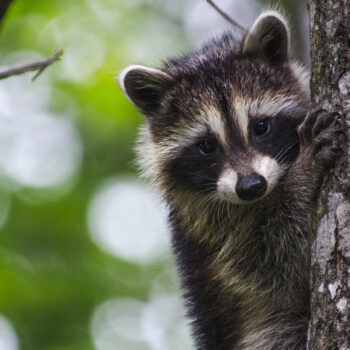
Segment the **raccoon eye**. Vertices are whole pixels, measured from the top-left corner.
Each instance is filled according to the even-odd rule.
[[[254,132],[257,136],[261,136],[266,134],[270,131],[271,125],[269,120],[267,119],[262,119],[258,121],[257,121],[255,125],[254,126]]]
[[[210,154],[216,150],[216,144],[215,140],[207,140],[200,142],[198,145],[199,152],[204,155]]]

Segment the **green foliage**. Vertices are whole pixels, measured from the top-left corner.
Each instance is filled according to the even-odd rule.
[[[150,296],[152,282],[167,265],[166,261],[156,261],[146,266],[125,261],[104,251],[91,240],[87,223],[88,207],[93,195],[105,180],[116,175],[135,173],[133,146],[137,128],[142,119],[123,95],[115,83],[114,75],[132,61],[129,53],[133,38],[139,34],[142,22],[156,21],[158,13],[145,5],[131,5],[124,1],[15,0],[3,23],[0,39],[1,63],[9,65],[39,57],[38,53],[46,57],[59,47],[66,50],[61,62],[52,65],[34,85],[48,80],[52,93],[47,111],[71,120],[79,132],[83,147],[83,161],[78,171],[69,182],[69,188],[43,189],[20,185],[11,194],[10,213],[0,232],[0,313],[12,323],[19,339],[20,348],[24,350],[85,350],[94,349],[90,328],[91,318],[96,307],[105,300],[126,297],[147,301]],[[183,37],[182,28],[172,23],[172,30],[179,37]],[[9,182],[4,181],[1,186],[5,192],[10,190]],[[20,79],[31,79],[31,73]],[[55,190],[58,194],[50,197]]]
[[[75,140],[78,144],[75,170],[62,181],[50,186],[39,183],[23,181],[7,173],[0,154],[0,312],[13,326],[19,340],[19,348],[23,350],[109,350],[103,345],[96,345],[91,329],[94,312],[103,303],[109,300],[135,299],[149,306],[154,295],[154,289],[160,288],[170,294],[179,294],[177,283],[167,274],[172,263],[167,249],[162,256],[144,263],[124,260],[116,254],[109,252],[93,241],[88,223],[91,201],[109,179],[136,176],[134,146],[137,129],[142,120],[134,107],[129,103],[115,83],[114,76],[126,66],[133,63],[156,65],[168,56],[187,51],[192,46],[185,31],[184,12],[177,10],[188,5],[186,1],[98,0],[15,0],[1,25],[0,40],[0,66],[23,62],[49,55],[60,47],[66,51],[61,61],[48,68],[36,82],[30,83],[31,73],[19,78],[12,78],[0,82],[0,124],[0,132],[21,114],[30,121],[40,105],[40,113],[49,114],[52,121],[67,120],[76,132]],[[117,337],[113,349],[159,349],[137,338],[133,343]],[[10,110],[15,112],[3,119],[6,112],[3,96],[10,99]],[[169,345],[167,349],[186,349],[184,345]],[[16,146],[17,138],[3,141]],[[54,161],[49,156],[43,165]],[[35,152],[45,151],[45,144]],[[24,125],[20,132],[29,132]],[[61,164],[54,164],[58,173]],[[31,93],[27,100],[22,96]],[[126,237],[130,232],[122,232]]]

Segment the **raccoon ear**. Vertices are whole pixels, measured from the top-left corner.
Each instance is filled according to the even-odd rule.
[[[119,80],[119,85],[128,99],[139,109],[142,114],[151,115],[155,113],[160,105],[163,95],[173,80],[171,76],[160,70],[136,65],[128,67],[122,71]]]
[[[243,45],[243,53],[263,57],[270,63],[274,65],[283,64],[289,60],[290,48],[290,34],[289,27],[286,20],[279,12],[273,11],[268,11],[261,14],[256,20],[244,40]]]

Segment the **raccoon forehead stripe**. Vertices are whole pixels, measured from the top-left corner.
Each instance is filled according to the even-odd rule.
[[[215,136],[217,136],[220,142],[223,146],[227,145],[227,143],[226,126],[221,114],[217,109],[213,108],[206,108],[208,109],[204,109],[204,118],[206,122],[206,123]]]
[[[241,132],[246,142],[248,142],[248,138],[249,110],[249,104],[246,99],[244,100],[245,99],[236,98],[233,104],[236,119]]]
[[[267,94],[259,99],[251,100],[249,106],[249,114],[252,116],[267,116],[272,117],[282,112],[286,114],[291,113],[295,114],[302,109],[299,105],[297,101],[298,101],[294,95],[289,96],[283,95],[278,95],[271,93],[272,94]]]
[[[234,99],[233,104],[233,109],[235,112],[235,117],[241,133],[248,144],[249,140],[249,133],[248,129],[250,117],[258,117],[262,116],[273,117],[277,115],[282,112],[287,114],[291,111],[296,112],[300,107],[295,101],[295,96],[275,95],[268,96],[268,94],[258,99],[251,99],[247,97],[242,97],[238,96]]]
[[[248,131],[249,119],[252,117],[274,117],[281,113],[288,115],[289,114],[297,114],[303,112],[303,106],[300,106],[296,100],[295,96],[278,95],[274,95],[271,93],[256,99],[251,99],[247,97],[236,97],[233,102],[233,107],[238,125],[242,134],[247,142],[249,133]]]
[[[199,138],[204,136],[208,131],[207,126],[202,122],[197,121],[188,125],[187,124],[182,126],[178,125],[176,127],[169,136],[159,143],[162,149],[163,153],[171,153],[182,150],[184,148],[189,146],[193,144],[195,140]]]
[[[169,135],[162,141],[158,142],[163,154],[169,154],[169,157],[173,156],[184,148],[192,145],[197,140],[206,136],[210,132],[215,135],[222,146],[227,145],[227,139],[225,127],[225,123],[222,119],[220,112],[213,108],[204,108],[195,119],[190,122],[188,121],[183,123],[181,122],[169,129]]]

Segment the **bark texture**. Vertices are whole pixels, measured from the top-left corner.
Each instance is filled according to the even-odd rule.
[[[325,181],[318,202],[318,208],[313,225],[315,235],[312,243],[311,274],[310,278],[312,295],[311,300],[311,318],[308,339],[308,350],[350,350],[350,144],[347,140],[344,144],[344,153],[337,163],[336,167]],[[310,22],[311,70],[311,94],[313,104],[330,111],[338,111],[344,115],[346,120],[348,141],[350,139],[350,0],[308,0]]]

